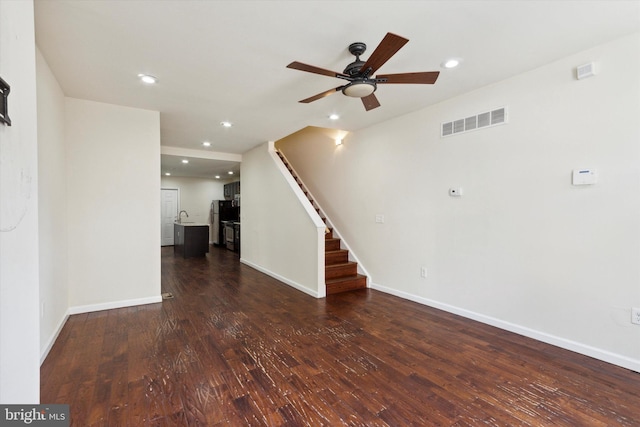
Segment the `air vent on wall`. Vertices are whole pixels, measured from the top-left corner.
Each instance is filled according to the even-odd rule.
[[[499,125],[507,122],[507,110],[505,106],[491,111],[481,113],[472,116],[443,123],[441,127],[441,136],[445,137],[474,130]]]

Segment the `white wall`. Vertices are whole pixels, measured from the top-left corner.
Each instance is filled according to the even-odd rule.
[[[39,403],[39,346],[38,301],[39,297],[38,270],[38,213],[37,124],[35,54],[33,3],[29,1],[0,1],[0,75],[11,87],[8,105],[12,126],[0,125],[0,370],[0,403]]]
[[[508,329],[640,371],[640,326],[630,324],[630,307],[640,307],[640,84],[640,38],[637,34],[577,54],[519,76],[431,107],[348,135],[343,146],[336,148],[331,140],[307,141],[303,147],[289,142],[281,147],[318,201],[371,274],[373,287]],[[509,124],[440,139],[439,124],[501,106],[508,106]],[[571,186],[572,169],[597,168],[601,177],[598,185],[579,187]],[[574,78],[575,66],[596,60],[601,72],[597,76],[579,81]],[[463,186],[464,194],[460,199],[448,197],[448,187]],[[384,224],[375,223],[375,214],[385,214]],[[428,268],[428,278],[420,278],[420,267]]]
[[[67,272],[68,268],[67,183],[67,169],[64,126],[65,120],[65,98],[62,90],[41,53],[37,50],[36,62],[37,72],[38,132],[39,236],[40,322],[40,337],[41,359],[47,354],[66,319],[69,297]]]
[[[160,272],[160,168],[160,130],[158,112],[112,105],[70,98],[66,98],[66,133],[68,178],[68,214],[69,244],[68,257],[69,301],[72,313],[161,301]]]
[[[324,224],[308,202],[306,206],[299,201],[304,196],[282,164],[276,158],[271,143],[266,143],[244,154],[241,166],[242,186],[241,227],[241,261],[304,292],[317,297],[325,297],[324,272]]]
[[[189,221],[206,224],[210,221],[209,217],[211,202],[213,200],[224,200],[224,183],[217,180],[200,178],[184,177],[170,177],[164,176],[160,179],[162,188],[169,188],[178,189],[180,198],[179,203],[179,210],[186,210],[189,215]]]

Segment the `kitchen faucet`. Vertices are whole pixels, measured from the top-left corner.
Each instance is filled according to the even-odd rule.
[[[181,216],[183,211],[187,218],[189,217],[189,216],[186,210],[181,210],[179,213],[177,222],[180,223],[181,223]]]

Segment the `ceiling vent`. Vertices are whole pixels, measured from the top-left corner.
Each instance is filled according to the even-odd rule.
[[[448,122],[442,123],[441,130],[441,137],[446,137],[479,129],[504,124],[507,122],[507,107],[502,107],[497,109],[468,117],[455,120]]]

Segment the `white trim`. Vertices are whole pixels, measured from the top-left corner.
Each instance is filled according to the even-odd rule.
[[[640,360],[614,353],[564,338],[542,332],[495,318],[440,302],[393,289],[377,284],[371,283],[371,288],[386,293],[451,313],[505,330],[549,344],[584,355],[640,373]]]
[[[68,313],[71,315],[106,310],[141,305],[157,303],[162,302],[162,295],[157,296],[127,300],[115,301],[106,303],[102,303],[79,306],[70,307]]]
[[[44,362],[50,351],[57,339],[61,331],[69,317],[69,311],[67,311],[58,324],[55,331],[47,342],[46,346],[41,350],[40,365]]]
[[[209,151],[191,149],[161,145],[160,150],[162,155],[182,156],[205,159],[229,161],[238,162],[242,162],[242,155],[240,154],[229,153]]]
[[[288,279],[273,272],[250,262],[245,259],[241,258],[240,262],[265,274],[274,278],[294,288],[315,298],[322,298],[319,293],[298,283]]]

